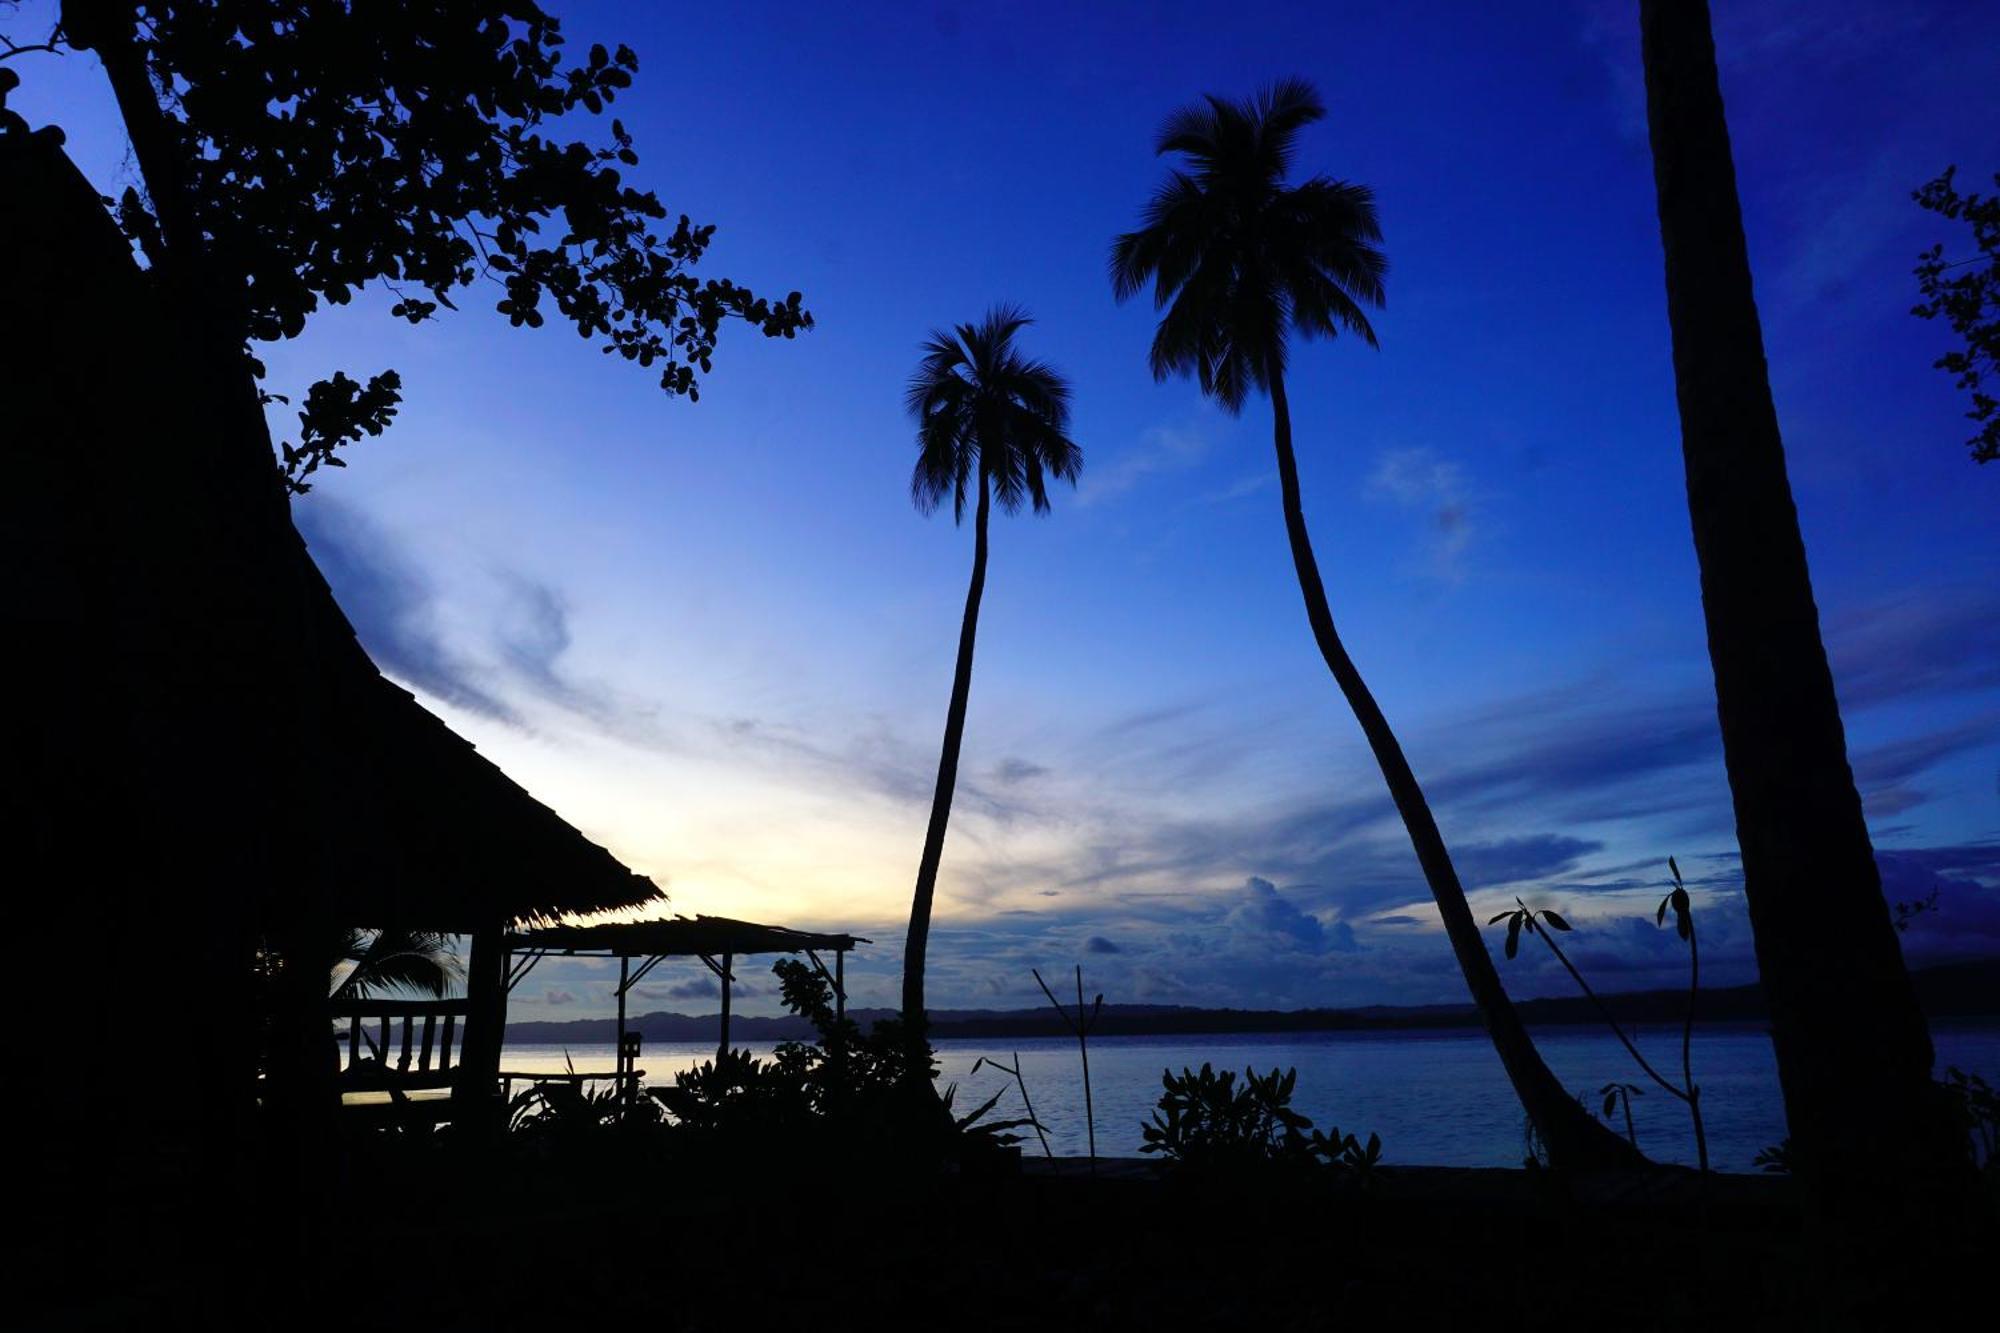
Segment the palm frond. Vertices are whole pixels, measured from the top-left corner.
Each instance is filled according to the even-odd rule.
[[[340,960],[352,964],[333,991],[334,998],[359,998],[387,991],[400,991],[442,998],[464,979],[463,966],[452,946],[452,936],[437,932],[386,929],[373,932],[346,931]]]

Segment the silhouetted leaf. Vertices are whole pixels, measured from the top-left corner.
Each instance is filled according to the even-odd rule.
[[[1573,928],[1556,912],[1545,909],[1542,913],[1543,920],[1549,925],[1560,931],[1568,932]]]
[[[1513,959],[1517,955],[1522,919],[1521,915],[1515,914],[1510,921],[1505,944],[1505,954],[1508,959]]]

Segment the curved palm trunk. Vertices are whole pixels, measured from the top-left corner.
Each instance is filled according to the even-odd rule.
[[[1579,1106],[1545,1065],[1505,993],[1423,793],[1387,721],[1338,636],[1306,528],[1293,445],[1289,408],[1281,373],[1272,374],[1270,387],[1285,520],[1298,579],[1315,639],[1325,661],[1360,724],[1404,822],[1458,962],[1511,1083],[1545,1145],[1552,1164],[1563,1169],[1585,1169],[1642,1162],[1639,1152]]]
[[[1643,51],[1688,499],[1747,902],[1794,1152],[1807,1187],[1858,1201],[1865,1214],[1877,1189],[1961,1170],[1963,1138],[1944,1115],[1929,1077],[1934,1053],[1890,920],[1846,749],[1838,703],[1823,644],[1766,367],[1706,6],[1694,0],[1641,1]]]
[[[934,891],[955,788],[968,699],[978,617],[987,568],[990,487],[982,467],[975,523],[975,556],[966,601],[933,803],[914,891],[912,911],[906,939],[902,1004],[904,1023],[914,1049],[922,1043],[926,1026],[924,999],[924,970]]]

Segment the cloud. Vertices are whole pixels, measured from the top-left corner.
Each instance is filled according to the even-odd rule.
[[[1252,875],[1244,883],[1246,899],[1231,909],[1224,919],[1224,925],[1229,929],[1252,936],[1271,936],[1278,937],[1310,952],[1320,952],[1329,947],[1329,937],[1325,925],[1316,917],[1302,911],[1292,902],[1284,898],[1272,881]],[[1353,943],[1349,931],[1349,947]]]
[[[526,730],[529,704],[551,705],[595,722],[606,732],[642,742],[657,741],[651,711],[599,684],[578,679],[563,669],[574,640],[570,604],[558,588],[516,572],[502,571],[493,577],[499,593],[483,635],[473,634],[448,643],[441,627],[445,619],[439,586],[393,535],[354,508],[317,492],[293,506],[294,520],[364,648],[385,673],[448,704]]]
[[[1905,698],[1930,697],[2000,688],[2000,587],[1969,583],[1935,586],[1891,600],[1857,606],[1827,617],[1822,628],[1841,701],[1845,708],[1867,707]]]
[[[450,705],[519,726],[519,714],[489,690],[478,667],[443,642],[438,626],[436,586],[387,533],[356,509],[321,491],[292,505],[293,519],[316,563],[369,655],[384,672]]]
[[[1268,469],[1249,474],[1226,486],[1206,493],[1198,498],[1198,503],[1209,505],[1224,504],[1256,494],[1276,484],[1278,477],[1275,470]]]
[[[1430,525],[1426,541],[1434,572],[1441,578],[1455,581],[1463,576],[1462,557],[1474,538],[1473,500],[1460,465],[1438,458],[1433,450],[1423,447],[1390,449],[1380,456],[1364,487],[1366,495],[1426,514]]]
[[[1573,868],[1580,859],[1603,848],[1602,842],[1555,834],[1541,834],[1466,845],[1456,849],[1452,857],[1463,884],[1469,889],[1517,883],[1563,873]]]
[[[1001,760],[992,771],[994,780],[1003,785],[1013,785],[1048,775],[1049,771],[1046,767],[1015,757],[1008,757]]]
[[[1142,431],[1140,445],[1117,455],[1104,465],[1084,472],[1078,484],[1077,504],[1089,507],[1123,495],[1150,477],[1192,468],[1206,457],[1209,447],[1206,433],[1195,424],[1178,426],[1155,426]]]
[[[553,1006],[562,1006],[576,1003],[576,996],[568,990],[554,989],[545,990],[544,1003]]]
[[[1087,953],[1099,955],[1116,954],[1123,952],[1119,945],[1102,935],[1093,935],[1086,940],[1085,949]]]

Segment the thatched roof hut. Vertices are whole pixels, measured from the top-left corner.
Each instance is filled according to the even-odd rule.
[[[37,740],[115,778],[89,781],[99,816],[132,826],[164,811],[196,801],[188,818],[233,821],[239,854],[255,862],[277,898],[312,896],[323,920],[471,933],[511,922],[535,924],[660,900],[659,891],[530,795],[373,666],[291,522],[271,477],[270,440],[254,418],[235,431],[180,419],[200,373],[93,189],[61,151],[59,135],[0,133],[0,252],[10,256],[5,327],[17,331],[5,354],[8,484],[0,493],[0,539],[10,620],[40,652],[38,694],[57,693],[59,729]]]

